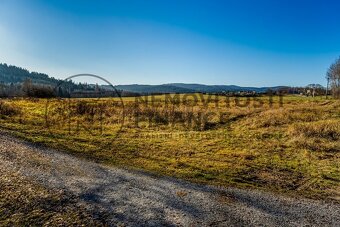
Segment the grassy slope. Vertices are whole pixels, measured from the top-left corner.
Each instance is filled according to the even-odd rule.
[[[47,130],[45,122],[45,114],[46,100],[5,100],[8,106],[18,109],[22,113],[1,117],[1,126],[30,141],[41,143],[79,155],[109,164],[129,167],[182,178],[197,182],[218,185],[256,188],[304,195],[308,197],[317,197],[339,199],[340,179],[340,108],[339,101],[320,98],[284,97],[281,108],[276,97],[271,108],[267,97],[261,98],[264,103],[263,107],[257,108],[252,103],[245,107],[236,107],[233,98],[228,104],[222,98],[217,105],[213,102],[206,106],[201,103],[189,109],[182,104],[176,107],[176,113],[182,114],[191,113],[197,116],[207,110],[216,113],[204,127],[195,125],[188,127],[180,120],[172,128],[164,118],[164,97],[159,96],[157,101],[161,107],[156,110],[151,121],[154,125],[149,126],[150,109],[141,106],[141,123],[135,128],[133,116],[134,98],[124,98],[126,116],[123,130],[115,137],[120,124],[114,124],[119,118],[119,105],[108,111],[116,114],[105,116],[103,133],[88,133],[85,129],[69,134],[66,125],[57,123],[62,119],[55,117],[61,102],[54,100],[48,104],[53,110],[50,115],[57,121],[51,122],[57,126]],[[89,120],[86,113],[79,117],[80,122],[90,122],[98,128],[99,119]],[[217,117],[220,113],[224,114],[223,121]],[[159,136],[159,134],[171,135],[172,137]]]

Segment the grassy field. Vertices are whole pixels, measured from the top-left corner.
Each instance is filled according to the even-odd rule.
[[[314,98],[294,96],[249,98],[234,98],[218,97],[198,94],[188,95],[123,98],[122,102],[119,98],[91,99],[9,99],[0,101],[0,119],[1,127],[25,139],[59,149],[106,164],[146,170],[155,173],[177,177],[200,183],[225,186],[234,186],[244,188],[255,188],[294,194],[300,194],[306,197],[340,199],[340,101],[318,97]]]

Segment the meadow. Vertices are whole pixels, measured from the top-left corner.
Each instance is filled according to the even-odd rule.
[[[146,171],[156,174],[171,176],[199,183],[221,186],[233,186],[243,188],[254,188],[307,197],[340,200],[340,101],[324,97],[280,96],[271,97],[267,96],[246,98],[228,97],[197,94],[183,94],[181,95],[165,95],[142,97],[87,99],[4,99],[0,101],[0,127],[24,139],[109,165]]]

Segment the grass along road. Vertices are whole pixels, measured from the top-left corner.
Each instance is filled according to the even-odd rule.
[[[5,99],[0,101],[0,126],[29,141],[46,145],[50,147],[110,165],[142,170],[158,174],[176,177],[198,183],[219,186],[264,189],[270,191],[297,194],[314,199],[319,198],[340,200],[340,100],[325,99],[321,97],[311,98],[292,96],[284,96],[282,106],[279,102],[279,97],[274,97],[272,101],[267,97],[250,98],[250,103],[243,97],[237,101],[235,97],[218,97],[217,102],[203,102],[199,93],[197,102],[190,105],[183,102],[185,95],[178,96],[179,100],[168,103],[164,102],[165,96],[154,97],[154,104],[145,105],[143,101],[136,107],[136,98],[123,98],[125,115],[124,126],[120,132],[122,108],[116,100],[106,99],[99,101],[95,99]],[[209,122],[196,121],[208,113]],[[46,106],[48,102],[48,129],[46,126]],[[82,128],[81,125],[90,126],[92,134]],[[70,117],[72,132],[68,131]],[[208,100],[209,96],[204,95],[204,101]],[[134,116],[138,116],[138,126]],[[144,100],[148,97],[140,97]],[[77,130],[79,125],[81,130]]]
[[[86,223],[135,226],[148,225],[185,225],[256,226],[260,225],[273,226],[281,226],[285,225],[296,226],[308,225],[327,226],[336,226],[340,221],[340,206],[336,203],[282,196],[255,190],[246,190],[230,188],[221,188],[199,185],[167,177],[157,177],[143,172],[133,171],[110,167],[78,158],[55,150],[25,142],[1,132],[0,137],[0,168],[6,172],[0,179],[1,185],[12,185],[5,187],[1,187],[0,202],[0,224],[16,223],[21,224],[41,224],[56,223],[77,224]],[[26,198],[33,200],[25,203],[19,203],[18,197],[26,196],[28,192],[23,192],[19,195],[15,195],[19,187],[26,188],[28,183],[30,196]],[[22,180],[13,187],[13,181],[19,177]],[[13,173],[16,177],[8,178]],[[60,199],[60,195],[67,195]],[[53,202],[40,202],[44,200]]]

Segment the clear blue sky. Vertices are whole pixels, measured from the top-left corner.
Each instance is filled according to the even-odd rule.
[[[157,84],[175,82],[215,84],[235,84],[245,86],[305,85],[312,83],[325,84],[324,76],[328,66],[340,55],[340,2],[323,0],[318,1],[264,0],[207,1],[161,0],[143,0],[139,1],[123,0],[110,1],[62,0],[0,0],[0,61],[24,67],[30,70],[45,72],[54,77],[62,78],[79,73],[93,73],[107,78],[114,84]]]

